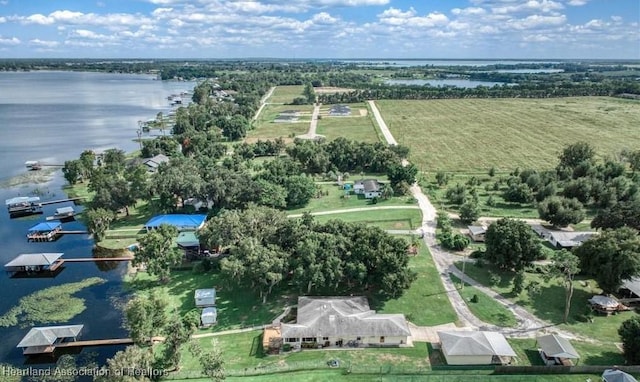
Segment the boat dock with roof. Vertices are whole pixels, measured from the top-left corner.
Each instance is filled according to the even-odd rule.
[[[61,235],[62,227],[61,223],[47,222],[43,222],[33,226],[28,230],[27,237],[28,241],[41,242],[46,242],[55,241]]]
[[[39,197],[25,197],[16,197],[9,199],[5,200],[5,204],[11,218],[15,217],[42,213],[42,211]]]
[[[47,272],[55,272],[62,264],[64,261],[60,259],[63,253],[35,253],[31,254],[21,254],[17,257],[4,265],[6,271],[11,273],[24,272],[30,273]]]

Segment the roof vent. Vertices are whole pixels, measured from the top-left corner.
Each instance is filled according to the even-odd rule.
[[[335,320],[336,316],[334,315],[330,315],[329,317],[329,321],[331,322],[335,322]]]

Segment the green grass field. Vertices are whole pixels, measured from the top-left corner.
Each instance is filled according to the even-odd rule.
[[[433,326],[457,321],[457,316],[448,299],[446,291],[441,281],[437,270],[427,247],[421,241],[418,255],[410,258],[409,263],[410,269],[417,273],[417,278],[399,298],[379,302],[370,298],[370,307],[381,313],[404,313],[408,321],[420,326]]]
[[[365,199],[363,195],[350,195],[345,198],[345,191],[336,185],[330,184],[316,184],[324,195],[317,198],[312,198],[306,206],[293,209],[287,210],[287,214],[300,214],[306,212],[312,212],[327,211],[339,209],[381,206],[390,206],[394,205],[401,206],[417,205],[413,197],[409,196],[403,196],[393,197],[387,200],[379,198],[376,205],[372,205],[370,200]],[[377,179],[382,180],[382,178]]]
[[[422,215],[420,209],[385,209],[381,210],[375,210],[343,213],[314,216],[315,220],[319,222],[325,222],[331,220],[340,220],[351,223],[362,223],[378,227],[387,230],[411,230],[416,229],[421,225]]]
[[[555,167],[558,154],[565,145],[580,140],[585,140],[592,144],[601,156],[618,154],[622,149],[639,147],[640,139],[637,128],[640,124],[640,102],[606,97],[585,97],[581,98],[539,99],[468,99],[417,101],[382,100],[376,102],[385,121],[398,142],[411,148],[410,160],[423,170],[433,170],[438,169],[456,171],[486,170],[493,166],[503,170],[511,170],[517,167],[524,168],[547,169]]]
[[[318,121],[317,134],[325,136],[329,141],[339,137],[343,137],[351,140],[374,143],[380,140],[375,126],[365,103],[349,104],[352,111],[352,116],[329,116],[328,111],[331,105],[324,105],[320,111],[321,119]],[[360,110],[366,111],[366,115],[361,115]]]
[[[451,278],[457,288],[458,292],[466,302],[471,312],[482,321],[503,327],[514,327],[517,323],[514,314],[504,306],[486,295],[474,287],[465,283],[463,288],[460,280],[451,274]],[[472,299],[475,294],[478,298],[478,302],[472,302]]]
[[[277,86],[271,96],[267,101],[269,103],[291,103],[294,98],[300,97],[304,97],[303,93],[304,89],[304,85],[292,85],[288,86]]]
[[[251,142],[260,139],[274,139],[280,137],[286,138],[292,135],[298,135],[306,133],[308,131],[313,109],[313,105],[281,105],[268,104],[264,108],[258,118],[254,123],[254,129],[248,131],[246,141]],[[299,110],[301,114],[298,122],[288,123],[275,123],[273,122],[280,112],[286,110]]]
[[[540,274],[525,272],[525,286],[531,281],[538,281],[541,285],[541,293],[533,299],[524,291],[516,296],[511,292],[513,273],[502,272],[487,265],[480,268],[472,264],[466,264],[465,273],[482,284],[491,288],[534,314],[538,317],[569,331],[600,341],[605,344],[611,345],[615,342],[619,342],[617,331],[622,322],[639,314],[631,311],[609,316],[595,315],[590,322],[585,316],[588,311],[587,300],[594,295],[602,292],[594,280],[579,276],[574,283],[574,290],[568,324],[562,323],[564,308],[565,290],[556,280],[544,281]],[[490,284],[489,270],[500,276],[500,282],[496,285]],[[461,268],[459,262],[456,267]]]

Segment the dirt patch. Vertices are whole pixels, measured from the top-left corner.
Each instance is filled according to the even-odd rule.
[[[359,109],[359,113],[361,117],[367,116],[368,114],[368,110],[366,109]]]
[[[355,90],[350,88],[330,87],[318,87],[314,89],[316,94],[329,94],[342,93],[346,93],[354,91]]]

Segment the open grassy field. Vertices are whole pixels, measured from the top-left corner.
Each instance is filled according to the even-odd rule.
[[[482,284],[489,287],[518,304],[522,306],[540,318],[555,324],[560,328],[600,341],[611,348],[615,342],[619,342],[617,331],[622,322],[639,314],[631,311],[610,316],[594,315],[590,321],[586,317],[588,310],[586,301],[594,295],[602,292],[594,280],[579,276],[574,283],[574,291],[568,324],[562,323],[564,308],[564,289],[556,280],[545,281],[538,273],[525,272],[525,285],[532,281],[538,281],[541,286],[541,293],[533,299],[525,292],[515,295],[511,292],[512,286],[513,273],[499,271],[488,265],[478,267],[472,264],[467,264],[464,272]],[[500,276],[500,282],[495,285],[491,285],[489,271]],[[591,357],[602,357],[602,354],[592,354]],[[599,351],[599,347],[594,347],[594,353]],[[457,268],[461,268],[461,264],[456,264]]]
[[[260,139],[274,139],[280,137],[286,138],[292,135],[298,135],[306,133],[308,131],[313,109],[313,105],[298,105],[294,106],[288,105],[281,105],[267,104],[264,108],[258,118],[254,123],[254,129],[248,131],[246,141],[251,142]],[[273,122],[280,112],[286,110],[298,110],[302,113],[298,122],[288,123],[275,123]]]
[[[407,320],[419,326],[433,326],[457,321],[457,316],[448,299],[446,291],[441,281],[428,249],[424,243],[420,241],[418,255],[410,257],[409,266],[411,270],[417,273],[417,278],[411,285],[400,297],[383,301],[373,299],[369,301],[371,308],[381,313],[404,313]]]
[[[354,212],[315,216],[315,220],[321,222],[325,222],[329,220],[340,220],[351,223],[364,223],[368,225],[376,226],[386,230],[411,230],[416,229],[421,225],[422,215],[420,209],[384,209],[382,210],[375,210]]]
[[[467,99],[418,101],[388,100],[376,101],[383,117],[398,142],[411,148],[410,160],[423,171],[439,169],[454,171],[486,170],[493,166],[499,169],[511,170],[517,167],[524,168],[547,169],[555,167],[558,154],[565,145],[580,140],[585,140],[594,146],[600,156],[619,154],[622,149],[639,147],[640,139],[637,128],[640,124],[640,102],[606,97],[583,97],[579,98],[538,99]]]
[[[300,214],[306,212],[312,212],[327,211],[339,209],[368,207],[379,206],[390,206],[394,205],[403,206],[413,205],[418,206],[414,198],[410,196],[400,196],[387,199],[379,198],[376,205],[372,205],[370,200],[364,198],[364,195],[358,195],[352,194],[345,198],[345,191],[339,186],[332,184],[316,184],[321,191],[321,196],[316,198],[312,198],[306,206],[293,209],[287,210],[287,214]]]
[[[325,136],[329,141],[339,137],[343,137],[352,140],[374,143],[379,141],[378,133],[371,117],[368,112],[367,105],[363,103],[356,104],[349,104],[352,111],[352,116],[329,116],[328,112],[330,105],[324,105],[321,109],[321,118],[318,122],[317,134]]]
[[[303,93],[304,89],[304,85],[289,85],[287,86],[276,86],[275,90],[271,96],[267,101],[269,103],[290,103],[296,98],[300,97],[304,97]]]
[[[452,275],[450,277],[456,286],[459,294],[467,303],[467,305],[472,313],[482,321],[503,327],[514,327],[517,323],[514,314],[501,304],[484,294],[474,287],[466,283],[462,285],[461,280]],[[477,302],[472,302],[474,295],[478,298]]]

